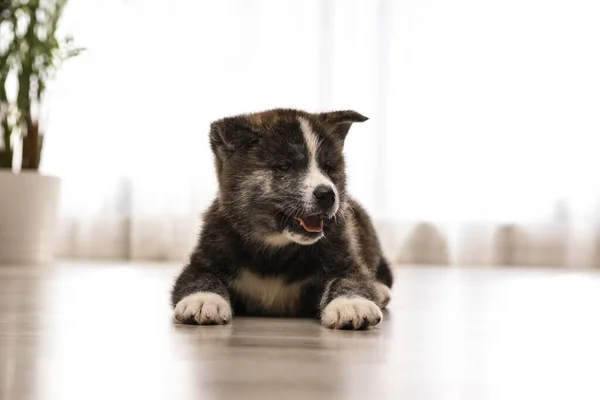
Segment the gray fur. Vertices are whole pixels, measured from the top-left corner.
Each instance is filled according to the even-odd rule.
[[[352,122],[364,122],[367,118],[354,111],[341,111],[317,114],[297,110],[277,109],[258,113],[225,118],[211,124],[210,138],[219,184],[219,195],[204,215],[204,226],[188,264],[176,280],[171,298],[174,307],[187,296],[200,292],[218,294],[228,301],[236,314],[321,317],[324,324],[332,327],[358,329],[374,325],[382,318],[379,310],[370,301],[382,305],[376,282],[392,287],[392,273],[382,253],[374,228],[366,211],[346,194],[346,178],[343,153],[343,143]],[[315,161],[326,182],[330,182],[336,194],[335,205],[327,207],[304,194],[310,162],[305,133],[300,126],[302,119],[308,121],[312,132],[319,139]],[[295,220],[318,213],[324,220],[323,232],[317,233],[306,232]],[[212,323],[206,309],[202,318],[192,318],[180,322],[199,323]],[[334,322],[324,322],[327,305],[332,305],[328,312]],[[334,299],[351,299],[340,302],[332,303]],[[333,304],[340,309],[332,311]],[[362,303],[352,301],[360,298]]]

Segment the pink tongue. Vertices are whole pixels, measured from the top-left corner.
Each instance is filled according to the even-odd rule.
[[[320,219],[312,216],[305,219],[300,218],[296,218],[307,232],[321,232],[323,228],[323,220]]]

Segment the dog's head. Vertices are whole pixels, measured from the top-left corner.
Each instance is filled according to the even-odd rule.
[[[219,198],[228,217],[242,235],[277,247],[293,242],[305,245],[312,244],[322,238],[327,228],[327,222],[336,215],[345,201],[346,178],[343,151],[343,143],[352,123],[366,121],[366,117],[354,111],[340,111],[312,114],[297,110],[277,109],[254,114],[248,114],[225,118],[212,123],[210,133],[211,147],[214,153],[219,185]]]

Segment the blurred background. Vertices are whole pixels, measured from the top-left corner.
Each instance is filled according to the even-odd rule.
[[[64,65],[49,90],[42,120],[48,126],[41,171],[63,177],[58,256],[72,258],[149,260],[184,260],[195,243],[201,213],[216,195],[216,183],[208,141],[208,122],[223,116],[278,107],[291,107],[315,111],[352,108],[371,118],[367,123],[354,125],[346,143],[351,192],[372,213],[388,258],[397,263],[471,265],[549,265],[570,268],[600,267],[600,23],[600,2],[593,0],[335,0],[234,0],[203,2],[191,0],[70,0],[60,29],[73,35],[87,51]]]

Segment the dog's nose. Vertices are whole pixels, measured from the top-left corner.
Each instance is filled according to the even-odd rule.
[[[335,193],[332,187],[327,185],[320,185],[315,188],[313,193],[319,205],[324,208],[329,208],[334,205],[335,201]]]

